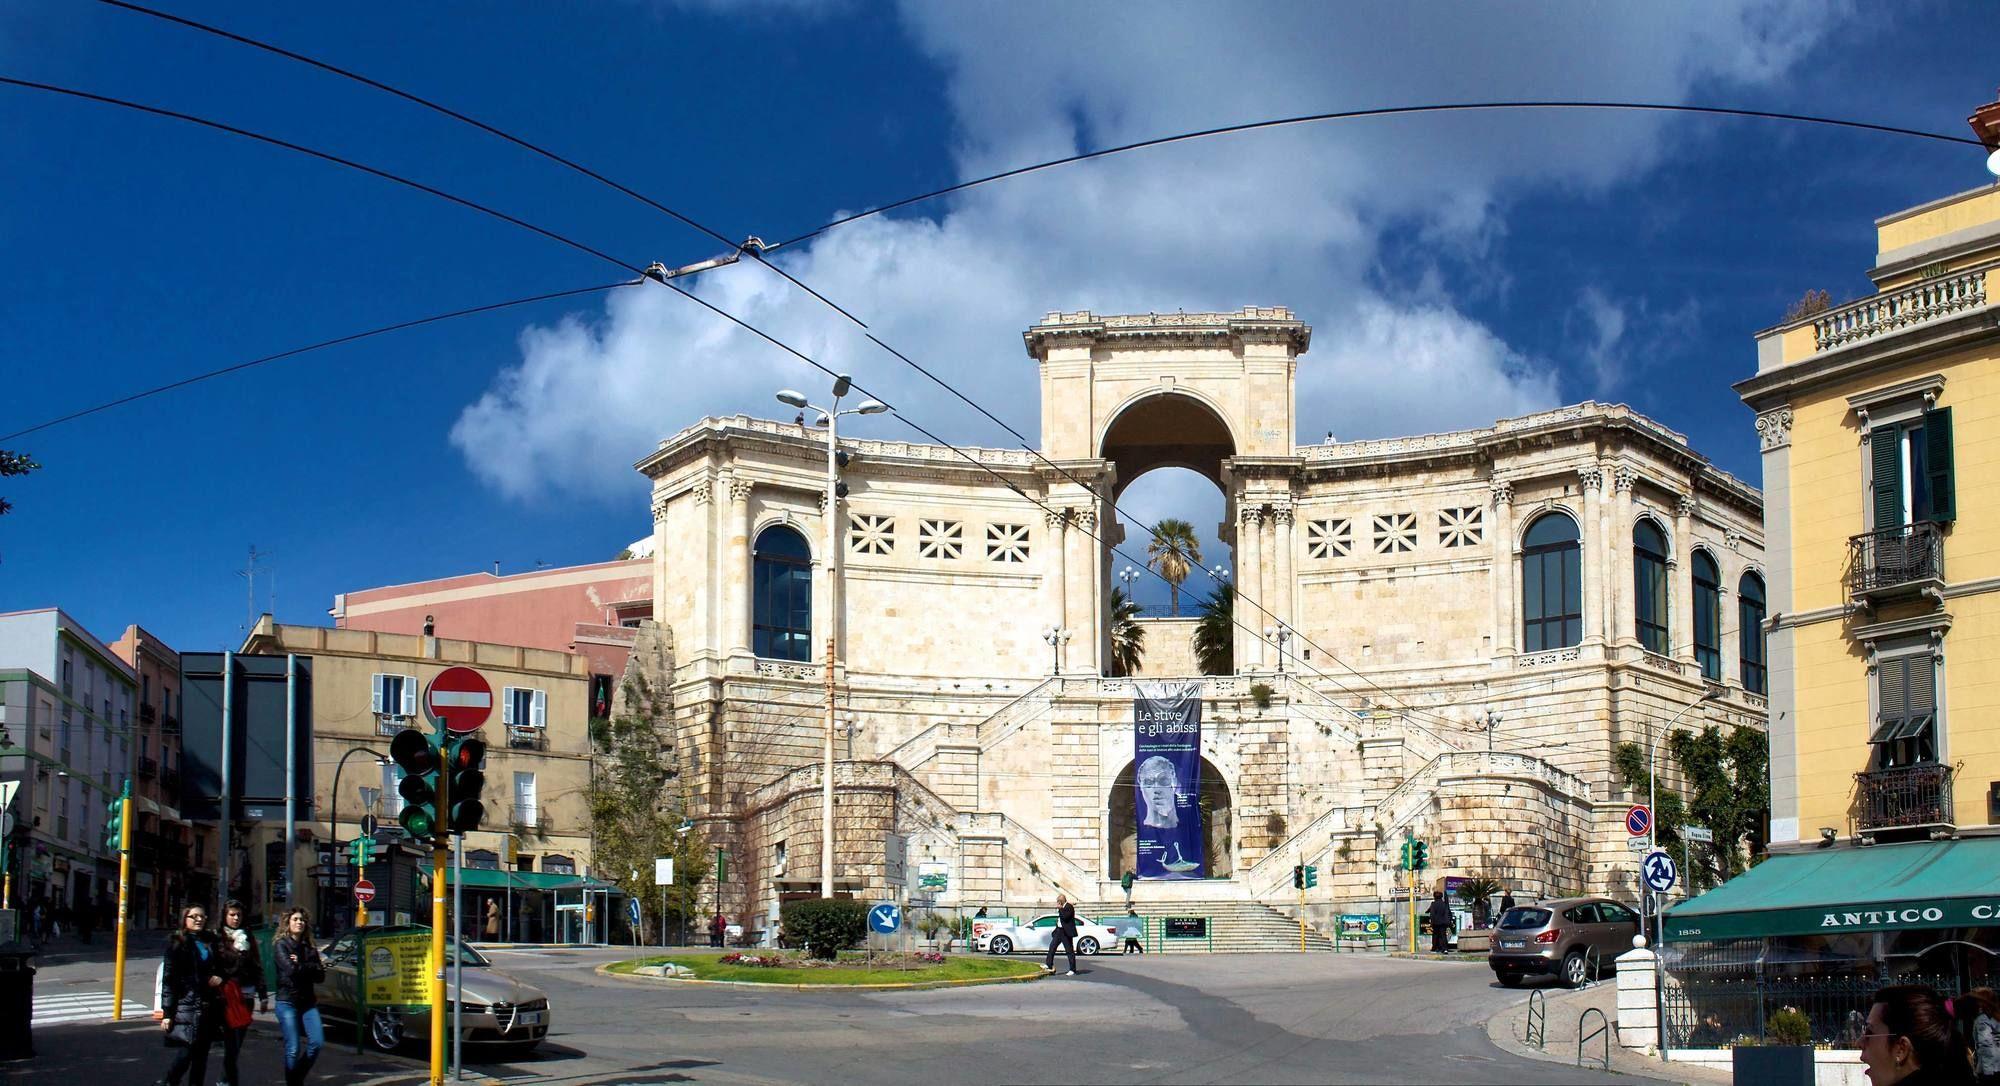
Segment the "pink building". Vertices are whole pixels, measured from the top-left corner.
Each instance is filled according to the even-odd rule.
[[[437,637],[574,652],[591,660],[591,710],[594,715],[608,715],[612,685],[622,673],[634,635],[630,627],[652,617],[653,563],[648,557],[500,576],[486,572],[338,594],[330,611],[337,628],[413,634],[423,634],[427,615],[434,623]]]

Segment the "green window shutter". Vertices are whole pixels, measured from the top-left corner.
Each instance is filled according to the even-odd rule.
[[[1955,521],[1955,506],[1951,409],[1947,407],[1924,412],[1925,459],[1933,520],[1940,522]]]
[[[1909,704],[1907,693],[1908,657],[1895,657],[1878,662],[1879,720],[1885,723],[1900,721],[1907,715]]]
[[[1907,699],[1907,716],[1914,718],[1931,716],[1936,710],[1935,689],[1935,665],[1933,657],[1925,655],[1904,658]]]
[[[1871,476],[1874,531],[1884,531],[1903,525],[1903,498],[1901,486],[1901,432],[1895,425],[1876,428],[1871,434]]]

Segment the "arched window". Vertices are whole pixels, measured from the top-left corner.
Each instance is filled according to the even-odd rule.
[[[1525,536],[1522,563],[1523,651],[1532,652],[1576,646],[1581,640],[1581,610],[1580,545],[1577,524],[1565,515],[1550,513],[1534,521]]]
[[[1764,623],[1766,612],[1764,584],[1755,573],[1745,572],[1739,582],[1739,642],[1741,681],[1746,691],[1760,695],[1767,695],[1767,666]]]
[[[777,660],[806,661],[811,659],[812,577],[810,553],[805,537],[789,526],[773,525],[758,534],[753,551],[753,644],[755,656]]]
[[[1695,653],[1704,678],[1713,682],[1721,681],[1720,626],[1720,574],[1716,563],[1706,552],[1695,551],[1691,561],[1693,585],[1693,628]]]
[[[1667,540],[1658,525],[1650,520],[1642,520],[1635,527],[1633,535],[1636,634],[1645,650],[1666,656],[1670,651],[1668,615]]]

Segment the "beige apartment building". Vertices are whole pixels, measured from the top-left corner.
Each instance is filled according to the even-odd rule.
[[[429,728],[422,718],[422,693],[437,673],[459,664],[477,669],[493,687],[496,705],[480,736],[488,743],[482,799],[486,813],[482,828],[465,836],[465,863],[471,874],[468,887],[511,882],[517,892],[510,908],[522,918],[517,935],[553,937],[554,890],[573,886],[590,872],[589,790],[591,779],[588,697],[589,663],[585,656],[571,653],[417,635],[277,624],[267,614],[243,645],[242,653],[261,655],[295,654],[312,659],[313,796],[309,812],[299,814],[320,850],[350,841],[361,832],[361,817],[372,812],[383,827],[394,827],[401,810],[397,767],[387,763],[391,738],[406,727]],[[314,849],[300,842],[293,859],[329,883],[318,887],[318,915],[353,912],[349,878],[321,869]],[[262,858],[265,849],[253,846],[251,856]]]

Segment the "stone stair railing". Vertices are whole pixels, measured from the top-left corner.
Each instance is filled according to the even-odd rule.
[[[941,722],[929,726],[881,756],[881,760],[894,762],[914,772],[935,757],[941,740],[951,734],[952,729],[972,729],[983,749],[986,744],[986,730],[989,723],[1000,718],[1012,718],[1009,714],[1027,713],[1019,722],[1024,723],[1047,705],[1047,692],[1054,679],[1044,679],[976,724],[967,722]]]
[[[1031,830],[1003,813],[991,811],[960,812],[958,823],[961,834],[971,833],[998,836],[1004,840],[1003,851],[1017,856],[1057,890],[1075,899],[1080,899],[1088,889],[1099,886],[1099,879]]]
[[[1064,680],[1050,676],[979,723],[976,732],[976,741],[982,751],[989,750],[1015,733],[1028,723],[1048,712],[1052,696]]]

